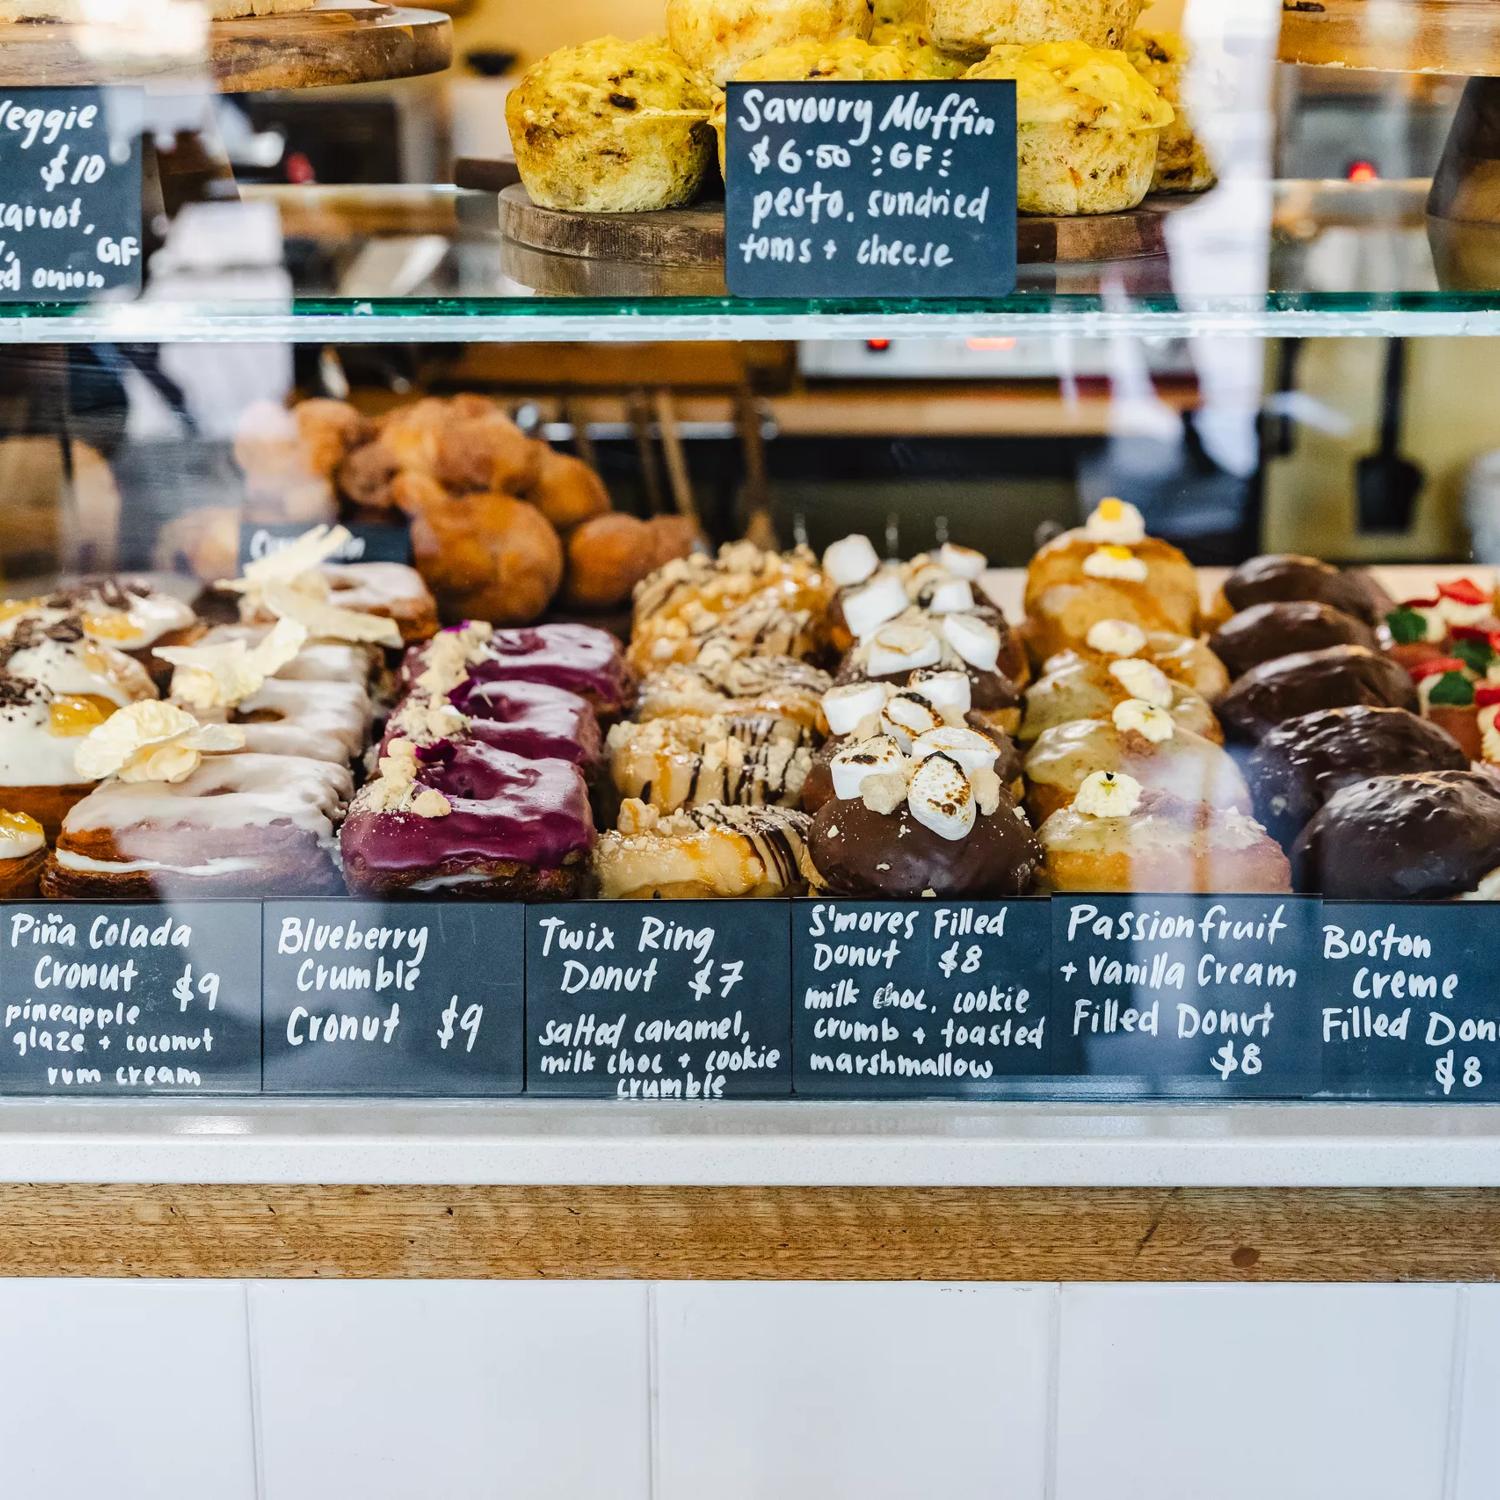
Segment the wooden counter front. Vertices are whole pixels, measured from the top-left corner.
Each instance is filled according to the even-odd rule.
[[[991,1281],[1481,1281],[1500,1277],[1500,1189],[1330,1188],[857,1188],[11,1184],[0,1185],[0,1276],[340,1278],[963,1280]]]

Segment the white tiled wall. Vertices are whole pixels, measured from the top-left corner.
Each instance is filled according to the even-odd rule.
[[[479,1500],[972,1500],[1287,1500],[1358,1495],[1363,1500],[1491,1500],[1500,1495],[1500,1287],[1023,1286],[562,1283],[197,1283],[0,1281],[0,1496],[22,1500]]]

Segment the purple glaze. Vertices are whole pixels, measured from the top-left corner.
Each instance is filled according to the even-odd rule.
[[[372,812],[355,804],[339,834],[345,862],[371,871],[398,872],[433,869],[447,862],[513,862],[540,869],[556,869],[570,855],[589,850],[594,832],[586,785],[576,766],[558,759],[530,760],[483,744],[448,740],[418,750],[420,784],[442,791],[453,809],[446,817],[425,818],[409,812]]]
[[[460,684],[445,700],[470,719],[468,738],[531,759],[555,758],[586,766],[597,764],[602,752],[602,740],[596,716],[587,701],[573,692],[541,683],[519,681]],[[391,739],[411,737],[400,724],[402,704],[397,706],[381,743],[381,755]]]
[[[528,681],[561,688],[591,697],[604,712],[614,711],[628,698],[629,676],[620,642],[607,632],[581,624],[559,623],[528,627],[496,628],[488,641],[475,648],[469,660],[469,682]],[[425,647],[411,648],[402,668],[403,685],[409,687],[426,667]]]

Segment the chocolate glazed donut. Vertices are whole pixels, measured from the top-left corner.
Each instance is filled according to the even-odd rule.
[[[1358,705],[1314,712],[1285,721],[1267,733],[1244,767],[1255,803],[1256,816],[1278,841],[1288,846],[1311,818],[1343,787],[1379,775],[1467,769],[1468,760],[1458,743],[1441,727],[1403,709]]]
[[[808,841],[809,853],[828,895],[911,899],[928,891],[940,897],[1018,896],[1030,892],[1042,862],[1042,850],[1031,828],[1016,814],[1014,802],[1003,791],[995,813],[979,816],[964,838],[948,840],[916,820],[904,804],[893,814],[876,813],[858,798],[827,801],[813,820]]]
[[[1328,604],[1375,627],[1395,603],[1370,574],[1358,569],[1342,570],[1316,558],[1292,554],[1272,554],[1249,559],[1226,578],[1222,592],[1231,609],[1239,611],[1260,603],[1291,600],[1311,600]]]
[[[1364,900],[1429,900],[1449,898],[1475,890],[1482,878],[1500,865],[1500,781],[1486,771],[1455,770],[1373,778],[1347,786],[1333,796],[1301,833],[1291,852],[1296,890]]]
[[[1416,689],[1408,673],[1396,661],[1361,646],[1345,645],[1289,655],[1261,663],[1238,678],[1215,706],[1228,738],[1254,743],[1281,722],[1319,710],[1360,704],[1403,708],[1414,711],[1419,707]]]
[[[1378,645],[1374,630],[1362,620],[1322,602],[1307,600],[1266,602],[1235,613],[1211,638],[1208,645],[1223,662],[1232,680],[1265,661],[1292,654],[1341,645],[1359,645],[1375,651]]]

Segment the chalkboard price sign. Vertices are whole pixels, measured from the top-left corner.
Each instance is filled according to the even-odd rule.
[[[265,1089],[267,1093],[468,1096],[519,1094],[522,1084],[523,938],[522,907],[510,904],[421,902],[395,903],[308,900],[264,904]]]
[[[789,915],[785,902],[747,900],[739,902],[575,903],[533,908],[527,910],[527,1092],[541,1095],[630,1099],[709,1099],[789,1096],[791,1089],[789,1018]]]
[[[1491,904],[1374,904],[1329,902],[1322,907],[1321,966],[1317,996],[1324,1090],[1338,1097],[1500,1101],[1500,991],[1495,978],[1496,952],[1494,923],[1500,908]]]
[[[800,902],[794,907],[793,1006],[796,1093],[812,1097],[981,1097],[1003,1095],[1008,1081],[1051,1071],[1051,1024],[1047,1011],[1049,920],[1046,900],[1004,902]]]
[[[350,537],[330,559],[335,562],[387,562],[410,563],[412,556],[410,533],[406,526],[380,523],[344,523]],[[241,567],[284,549],[306,533],[308,526],[300,523],[246,523],[241,524],[239,544],[239,563]]]
[[[260,1021],[260,906],[252,902],[175,902],[159,905],[64,903],[56,905],[7,905],[1,908],[0,974],[5,978],[0,1036],[0,1094],[230,1094],[258,1092],[261,1082]]]
[[[1053,896],[1052,995],[1058,1072],[1112,1089],[1170,1096],[1292,1096],[1317,1089],[1319,1070],[1314,1019],[1320,984],[1318,919],[1322,904],[1315,899],[1269,896],[1136,895]]]
[[[0,302],[43,301],[85,301],[110,290],[139,288],[141,277],[141,161],[140,154],[141,98],[139,90],[111,88],[36,88],[0,93]]]
[[[963,81],[730,83],[727,90],[725,255],[727,287],[739,297],[950,298],[1003,296],[1014,288],[1016,265],[1016,123],[1014,82],[1006,80]]]

